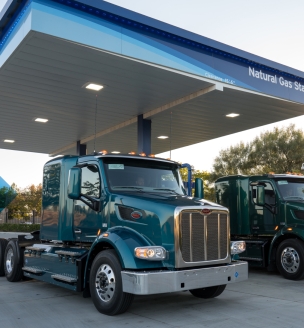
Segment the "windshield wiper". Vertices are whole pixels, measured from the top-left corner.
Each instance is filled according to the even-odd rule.
[[[297,199],[304,200],[304,197],[298,196],[287,196],[283,198],[286,199]]]
[[[144,189],[140,187],[126,186],[115,186],[111,188],[114,189],[132,189],[142,192],[143,190]]]
[[[177,195],[181,195],[174,190],[165,188],[153,188],[153,190],[168,191],[173,193]]]

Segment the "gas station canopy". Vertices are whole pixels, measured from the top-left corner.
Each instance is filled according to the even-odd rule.
[[[88,153],[103,149],[125,153],[135,150],[159,153],[297,116],[304,114],[304,73],[220,43],[102,1],[92,0],[75,1],[71,0],[9,0],[0,13],[0,148],[52,154],[75,154],[82,144]],[[104,86],[100,91],[86,89],[89,83]],[[37,118],[47,119],[47,123],[37,122]],[[233,118],[225,116],[232,113],[239,115]],[[169,137],[160,140],[159,136]],[[8,139],[15,142],[3,142]]]

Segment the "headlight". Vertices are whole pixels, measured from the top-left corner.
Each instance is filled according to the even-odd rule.
[[[231,244],[231,254],[238,254],[244,252],[246,249],[246,245],[245,241],[232,241]]]
[[[137,258],[155,261],[161,261],[167,258],[167,252],[163,247],[157,246],[147,246],[145,247],[139,247],[135,248],[134,253]]]

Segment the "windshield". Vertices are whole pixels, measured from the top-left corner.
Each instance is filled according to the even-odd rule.
[[[181,195],[185,195],[185,190],[179,173],[178,166],[174,164],[146,160],[123,158],[104,158],[103,161],[109,189],[112,191],[127,191],[163,193],[168,193]]]
[[[276,181],[276,183],[281,194],[284,199],[289,200],[304,200],[304,183],[303,179],[299,180],[293,179],[283,179],[285,180],[280,180]]]

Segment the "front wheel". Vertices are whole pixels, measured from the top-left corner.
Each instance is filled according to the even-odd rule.
[[[282,241],[277,250],[276,259],[276,264],[279,271],[284,278],[291,280],[299,280],[304,278],[304,244],[301,240],[295,239],[289,239]]]
[[[132,303],[134,296],[133,294],[125,293],[122,288],[121,266],[114,250],[105,250],[97,255],[93,262],[90,275],[90,291],[93,302],[97,310],[102,313],[108,315],[115,315],[120,314],[126,311]]]
[[[226,286],[227,285],[218,285],[220,286],[215,286],[202,288],[190,290],[190,293],[195,297],[207,299],[216,297],[220,295],[225,290]]]

